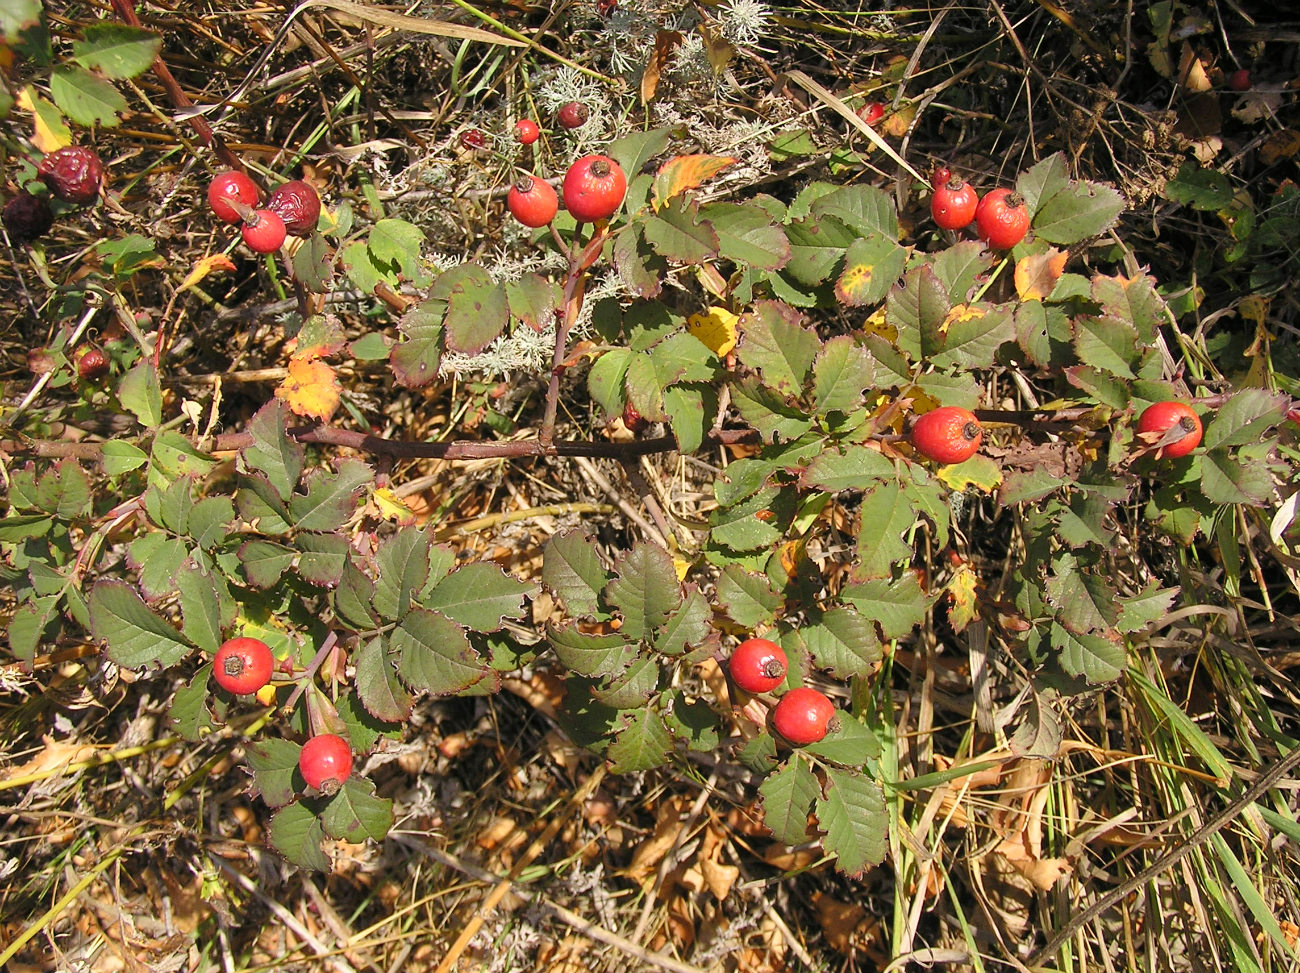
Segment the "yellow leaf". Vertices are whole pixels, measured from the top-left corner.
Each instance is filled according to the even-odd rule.
[[[21,90],[16,100],[17,107],[33,113],[35,122],[33,134],[31,140],[34,146],[43,153],[49,153],[71,144],[72,138],[71,132],[58,109],[50,102],[33,93],[33,89],[29,86]]]
[[[688,332],[720,357],[724,357],[734,349],[737,342],[737,326],[739,317],[724,308],[712,305],[706,312],[692,315],[687,322]]]
[[[658,209],[666,201],[679,193],[696,188],[728,166],[738,161],[732,157],[697,154],[679,156],[668,161],[661,167],[656,175],[652,199],[653,208]]]
[[[219,271],[233,272],[236,268],[232,260],[226,254],[213,254],[198,261],[181,284],[179,290],[184,290],[196,284],[214,272]]]
[[[957,304],[950,309],[940,327],[941,332],[946,333],[954,323],[961,323],[979,319],[985,316],[986,312],[982,309],[969,304]]]
[[[1014,281],[1017,292],[1022,301],[1036,300],[1041,301],[1051,294],[1063,273],[1068,254],[1054,247],[1043,254],[1027,256],[1017,262],[1014,273]]]
[[[373,496],[382,516],[386,519],[391,520],[400,526],[408,526],[415,523],[415,513],[391,488],[380,488],[375,490]]]
[[[884,307],[882,307],[870,315],[863,323],[861,327],[862,332],[867,335],[876,335],[882,337],[891,342],[897,338],[897,331],[887,320]]]
[[[340,386],[334,370],[323,361],[291,358],[288,364],[288,376],[275,391],[276,397],[282,399],[295,414],[327,420],[338,407],[340,400]]]
[[[974,571],[968,565],[963,563],[945,587],[950,600],[948,611],[950,623],[955,631],[960,632],[972,621],[979,616],[976,595],[977,577]]]

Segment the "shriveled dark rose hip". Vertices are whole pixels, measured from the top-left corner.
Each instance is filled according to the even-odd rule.
[[[303,237],[308,236],[315,230],[321,211],[321,201],[314,187],[302,180],[293,180],[278,187],[272,194],[266,207],[282,219],[288,232],[293,235]]]
[[[30,242],[46,234],[53,224],[53,214],[46,199],[24,191],[19,193],[6,203],[2,216],[3,224],[9,235],[11,242],[18,245]]]
[[[49,188],[53,195],[62,200],[76,204],[90,203],[98,197],[102,183],[104,171],[102,161],[93,150],[78,146],[69,146],[57,150],[44,157],[38,166],[38,175]]]

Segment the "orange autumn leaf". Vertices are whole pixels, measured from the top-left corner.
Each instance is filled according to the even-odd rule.
[[[340,385],[333,368],[323,361],[291,358],[288,364],[288,376],[275,390],[276,397],[282,400],[295,414],[328,420],[340,403]]]
[[[234,263],[225,253],[218,253],[200,259],[188,274],[181,284],[179,290],[184,290],[198,283],[206,277],[217,271],[233,272],[236,268]]]
[[[1045,254],[1024,257],[1017,262],[1014,273],[1014,282],[1018,295],[1022,301],[1035,300],[1042,301],[1052,292],[1063,273],[1068,254],[1056,248],[1050,248]]]
[[[698,187],[723,169],[739,161],[733,157],[694,154],[675,157],[665,163],[659,170],[655,179],[652,201],[655,209],[677,194]]]
[[[662,72],[669,62],[674,52],[683,43],[684,37],[679,31],[661,30],[656,33],[655,43],[649,60],[643,72],[640,89],[642,103],[647,104],[654,98]]]

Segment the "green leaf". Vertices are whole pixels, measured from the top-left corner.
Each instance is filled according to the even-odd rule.
[[[688,702],[683,692],[677,691],[672,694],[672,705],[665,717],[669,729],[675,738],[684,741],[690,750],[699,753],[713,753],[719,745],[719,718],[706,699],[698,699],[693,702]]]
[[[911,530],[916,521],[916,513],[903,489],[895,482],[879,482],[864,495],[859,511],[858,557],[859,563],[854,573],[857,579],[887,577],[892,574],[892,565],[896,562],[910,560],[911,547],[901,539],[903,533]]]
[[[398,654],[398,672],[404,682],[413,689],[425,691],[435,695],[450,695],[462,692],[485,678],[490,672],[474,651],[461,627],[444,616],[421,608],[413,608],[398,624],[390,635],[390,644]]]
[[[303,446],[288,436],[285,430],[291,414],[279,399],[273,398],[254,415],[247,428],[254,441],[240,452],[247,471],[259,473],[266,477],[282,501],[287,501],[294,493],[302,471],[305,452]]]
[[[113,85],[83,68],[67,64],[60,64],[55,67],[50,77],[49,90],[55,104],[68,118],[79,125],[114,127],[121,121],[118,116],[125,113],[128,107],[125,98]]]
[[[693,335],[679,331],[656,343],[650,350],[650,356],[659,385],[665,388],[677,382],[711,382],[716,378],[721,364],[716,355],[705,347]]]
[[[60,614],[58,608],[60,598],[56,593],[38,597],[19,605],[10,617],[7,628],[9,647],[14,656],[30,665],[36,658],[38,645],[54,640],[58,636]]]
[[[1070,188],[1070,180],[1063,155],[1058,152],[1044,159],[1019,176],[1016,183],[1016,190],[1025,200],[1031,212],[1035,211],[1048,199]]]
[[[874,235],[894,240],[898,239],[898,222],[893,197],[879,188],[860,184],[836,187],[816,199],[811,206],[811,213],[817,216],[833,216],[864,237]]]
[[[182,631],[187,639],[205,652],[215,653],[222,642],[223,616],[220,597],[213,576],[197,566],[190,566],[179,572],[177,587],[183,616]]]
[[[3,0],[0,4],[0,35],[7,39],[13,39],[26,28],[40,23],[42,8],[41,0]]]
[[[294,252],[292,258],[292,275],[309,293],[320,294],[329,293],[333,286],[334,280],[335,255],[330,245],[320,233],[313,232]],[[304,344],[300,341],[299,348]]]
[[[646,656],[642,655],[637,657],[625,671],[593,688],[592,696],[605,705],[621,710],[636,709],[646,705],[658,688],[659,668],[655,661]]]
[[[708,385],[690,385],[678,384],[664,390],[664,411],[668,419],[680,453],[688,455],[697,451],[703,443],[718,411],[718,394],[715,388]]]
[[[1254,505],[1262,504],[1273,492],[1273,479],[1267,464],[1267,456],[1246,457],[1247,449],[1243,448],[1240,455],[1234,456],[1226,447],[1208,450],[1200,461],[1201,476],[1199,485],[1202,495],[1212,503],[1223,505],[1233,504]]]
[[[805,488],[816,487],[833,493],[848,489],[866,490],[881,480],[892,479],[897,475],[894,461],[887,458],[877,449],[872,449],[864,445],[850,444],[841,450],[829,449],[822,453],[805,469],[800,478],[800,485]]]
[[[294,549],[271,541],[255,539],[246,542],[240,546],[237,556],[250,583],[255,587],[265,589],[275,584],[291,566],[296,556]]]
[[[162,394],[158,374],[151,360],[147,358],[141,358],[123,377],[119,385],[118,393],[123,406],[134,415],[145,428],[153,429],[160,425],[162,420]]]
[[[1074,634],[1058,623],[1052,622],[1050,631],[1051,643],[1059,651],[1061,667],[1070,675],[1087,679],[1090,683],[1097,684],[1113,681],[1123,674],[1126,662],[1125,646],[1121,643],[1095,634]]]
[[[439,276],[431,292],[433,297],[447,301],[447,309],[443,324],[446,330],[446,346],[450,350],[470,355],[478,353],[500,335],[509,320],[509,305],[504,288],[492,280],[485,269],[475,264],[462,264],[447,271]]]
[[[710,203],[700,207],[700,216],[711,223],[716,233],[720,256],[740,266],[754,267],[769,271],[779,270],[790,259],[791,247],[783,229],[773,224],[771,216],[760,207],[754,204]]]
[[[712,540],[716,543],[740,552],[770,548],[783,536],[792,516],[792,491],[768,487],[738,505],[713,511],[710,516],[710,531]]]
[[[398,678],[395,666],[396,659],[395,654],[389,651],[386,641],[379,635],[362,644],[355,657],[356,675],[356,691],[367,712],[377,719],[392,723],[401,723],[409,718],[413,704],[413,698]]]
[[[615,678],[627,669],[637,657],[637,646],[618,633],[602,634],[583,634],[572,628],[553,626],[547,628],[546,637],[557,657],[565,668],[574,673],[593,678]]]
[[[1048,197],[1040,199],[1033,209],[1032,228],[1036,239],[1060,245],[1073,245],[1100,235],[1116,225],[1119,217],[1126,207],[1124,199],[1114,188],[1098,182],[1081,181],[1076,182]]]
[[[201,667],[189,683],[178,689],[173,696],[168,712],[167,722],[184,740],[195,743],[216,729],[207,706],[212,692],[208,684],[212,668],[209,664]]]
[[[742,316],[738,325],[743,337],[737,348],[737,355],[744,364],[760,373],[765,385],[782,393],[796,395],[802,392],[804,383],[822,344],[814,332],[801,326],[802,315],[787,305],[774,301],[760,301]]]
[[[120,440],[109,440],[102,445],[102,468],[105,474],[111,477],[120,475],[138,468],[148,462],[148,454],[133,444]]]
[[[156,483],[181,477],[199,478],[207,475],[217,466],[217,462],[209,455],[199,450],[185,437],[172,429],[157,433],[153,441],[151,453],[150,482]]]
[[[933,599],[925,594],[915,571],[907,570],[896,580],[880,578],[849,585],[842,589],[840,597],[859,611],[862,615],[875,621],[886,639],[902,638],[911,632],[924,618]]]
[[[132,233],[125,236],[101,241],[96,248],[102,260],[111,270],[114,275],[121,278],[127,278],[142,269],[150,267],[162,267],[165,262],[157,252],[154,240],[138,234]]]
[[[891,291],[886,302],[886,318],[897,331],[896,346],[914,361],[919,362],[931,359],[942,350],[945,340],[942,330],[951,306],[946,287],[927,263],[910,271],[904,277],[902,283]]]
[[[795,755],[758,786],[762,801],[763,822],[777,841],[787,845],[797,845],[809,840],[808,819],[820,789],[808,761]]]
[[[572,616],[596,616],[601,614],[600,593],[609,581],[610,576],[596,551],[594,542],[586,531],[580,528],[553,535],[543,550],[542,583],[560,599],[566,610]]]
[[[804,752],[845,767],[858,768],[868,761],[877,759],[881,753],[881,745],[873,729],[866,722],[840,710],[836,715],[837,726],[820,741],[802,747]]]
[[[416,226],[403,220],[387,218],[378,220],[372,228],[367,240],[367,248],[378,266],[387,265],[398,270],[407,278],[417,283],[426,279],[419,257],[425,234]]]
[[[937,368],[959,368],[967,370],[992,366],[1002,345],[1015,339],[1014,318],[1010,307],[983,303],[974,303],[951,309],[947,319],[947,326],[942,341],[942,349],[931,356],[931,361]]]
[[[605,600],[623,615],[621,634],[630,639],[648,639],[680,605],[682,600],[681,587],[671,556],[663,548],[640,541],[617,559],[614,566],[615,577],[604,589]]]
[[[737,624],[749,629],[771,624],[784,606],[784,599],[765,575],[748,572],[736,564],[729,564],[723,569],[716,582],[716,602]]]
[[[160,532],[151,532],[138,537],[128,545],[128,562],[139,571],[139,581],[142,591],[149,600],[154,601],[175,591],[178,572],[190,554],[188,546],[180,538],[171,538]]]
[[[325,835],[319,818],[300,801],[285,806],[275,814],[271,822],[269,837],[272,847],[292,863],[303,868],[320,871],[327,871],[331,864],[320,847]]]
[[[373,628],[378,620],[374,610],[375,586],[369,577],[350,559],[345,563],[339,585],[332,594],[332,602],[336,619],[358,631],[367,631]],[[397,602],[393,599],[394,608]]]
[[[619,774],[648,770],[663,764],[672,751],[672,738],[661,716],[651,708],[643,708],[622,713],[620,725],[615,732],[615,739],[608,749],[607,754],[612,772]]]
[[[1232,394],[1205,423],[1203,444],[1208,449],[1243,445],[1259,442],[1269,427],[1281,422],[1290,403],[1287,396],[1262,389],[1246,388]]]
[[[375,786],[372,782],[354,775],[344,782],[343,786],[327,803],[321,815],[322,826],[329,836],[356,844],[368,837],[377,841],[385,838],[394,824],[393,800],[376,796]]]
[[[255,526],[258,531],[265,534],[283,535],[290,530],[288,508],[265,477],[259,474],[250,476],[240,476],[239,488],[235,496],[236,506],[241,518],[248,523]]]
[[[536,591],[536,587],[508,575],[497,565],[487,562],[465,564],[439,582],[421,601],[422,607],[439,612],[470,629],[481,632],[498,631],[506,620],[518,618],[523,612],[524,599],[533,596]]]
[[[663,403],[662,386],[656,374],[655,365],[649,356],[642,354],[634,354],[629,362],[625,382],[626,400],[646,419],[653,422],[663,421],[666,417],[662,408]]]
[[[837,856],[836,868],[850,876],[860,875],[867,866],[882,863],[887,849],[888,815],[884,806],[883,792],[879,784],[859,774],[834,768],[826,768],[826,795],[816,801],[816,812],[819,823],[825,834],[822,843],[827,852]]]
[[[647,162],[661,154],[667,149],[674,130],[668,126],[646,131],[633,133],[610,142],[605,148],[605,153],[618,162],[625,173],[632,174],[640,172]]]
[[[1103,314],[1123,320],[1134,325],[1140,346],[1154,345],[1159,328],[1169,319],[1169,308],[1157,291],[1154,279],[1144,273],[1133,278],[1097,276],[1091,280],[1090,288],[1092,299],[1100,305]]]
[[[1231,206],[1235,193],[1233,184],[1227,176],[1215,170],[1201,167],[1194,161],[1189,160],[1184,163],[1177,176],[1166,184],[1164,195],[1172,201],[1187,205],[1197,210],[1217,212]]]
[[[72,47],[74,59],[85,68],[98,71],[111,80],[122,80],[139,76],[150,68],[161,49],[162,41],[157,34],[140,28],[117,24],[88,24],[84,29],[84,40],[74,41]]]
[[[426,301],[407,310],[398,325],[405,338],[390,348],[389,359],[395,379],[406,388],[421,388],[437,377],[443,345],[445,303],[440,301]]]
[[[38,479],[36,487],[36,497],[40,508],[63,522],[87,517],[91,513],[92,491],[90,479],[75,458],[67,458],[58,461]]]
[[[398,620],[406,614],[417,594],[422,590],[430,574],[431,539],[427,531],[414,527],[406,527],[391,536],[382,543],[375,556],[376,579],[374,584],[372,606],[385,619]]]
[[[660,254],[668,259],[687,264],[700,264],[718,255],[719,242],[711,224],[700,221],[698,202],[683,196],[675,198],[653,215],[645,218],[643,231],[645,239]]]
[[[960,304],[968,302],[977,290],[982,276],[988,271],[991,259],[987,248],[977,241],[965,239],[933,256],[930,260],[932,270],[945,289],[950,304]],[[1040,306],[1042,302],[1031,302]]]
[[[294,495],[289,502],[289,513],[300,530],[332,531],[342,527],[354,514],[366,487],[373,483],[374,471],[365,463],[354,459],[339,459],[336,472],[320,468],[314,469],[304,480],[307,493]]]
[[[197,501],[189,513],[185,533],[193,539],[197,548],[201,550],[210,550],[225,540],[228,528],[235,516],[234,505],[229,496],[207,496]]]
[[[608,416],[621,416],[625,402],[624,383],[634,353],[625,348],[614,348],[601,355],[592,366],[588,374],[588,389],[591,396],[601,407]]]
[[[820,416],[835,411],[849,413],[861,406],[864,390],[875,384],[875,369],[873,360],[869,353],[849,336],[841,335],[829,339],[817,355],[813,365],[813,407]]]
[[[300,553],[296,567],[297,575],[314,586],[332,589],[340,583],[350,548],[347,536],[335,533],[318,533],[310,531],[301,531],[296,535],[294,543]]]
[[[807,287],[815,287],[826,281],[843,266],[848,248],[860,237],[852,228],[833,216],[819,216],[793,222],[786,227],[786,233],[791,249],[791,256],[782,271],[797,283]]]
[[[855,239],[846,250],[844,268],[835,285],[835,293],[840,302],[851,307],[877,306],[885,298],[904,273],[908,250],[893,239],[877,235]]]
[[[708,599],[695,586],[689,586],[685,599],[668,619],[662,630],[654,639],[654,649],[662,655],[675,656],[685,653],[688,649],[704,643],[713,633],[712,619],[713,611]]]
[[[1162,619],[1171,609],[1182,587],[1163,588],[1159,586],[1159,582],[1153,580],[1137,595],[1121,598],[1119,616],[1116,626],[1122,633],[1133,634]]]
[[[743,420],[757,430],[766,441],[786,441],[795,440],[812,429],[812,422],[803,410],[789,403],[785,396],[762,385],[755,376],[749,375],[732,385],[732,399]]]
[[[169,667],[179,662],[193,648],[169,622],[149,609],[129,585],[119,581],[101,580],[96,582],[88,597],[93,637],[108,642],[108,658],[123,668],[136,669],[148,666]]]
[[[870,675],[878,668],[881,658],[881,647],[871,620],[850,608],[834,608],[820,615],[811,617],[801,628],[800,632],[816,667],[827,670],[840,679]]]
[[[273,808],[284,806],[294,799],[296,790],[295,781],[302,747],[298,744],[287,740],[271,737],[263,737],[245,747],[245,756],[252,774],[252,787],[255,794],[259,794],[267,805]]]
[[[1080,362],[1124,378],[1134,378],[1131,366],[1138,358],[1137,335],[1135,327],[1127,322],[1113,317],[1080,315],[1074,319],[1074,345]]]
[[[556,310],[562,298],[555,283],[534,273],[528,273],[517,279],[506,283],[505,288],[510,314],[539,333],[554,323]]]
[[[1065,552],[1053,560],[1052,572],[1047,581],[1046,591],[1049,604],[1057,611],[1059,620],[1071,631],[1077,633],[1106,632],[1112,629],[1118,617],[1117,593],[1103,578],[1082,569],[1074,555]]]

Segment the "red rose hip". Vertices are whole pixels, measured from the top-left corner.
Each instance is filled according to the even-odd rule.
[[[758,694],[772,691],[784,681],[788,668],[788,661],[784,650],[776,643],[764,638],[750,638],[740,643],[729,659],[729,671],[735,685],[746,692]]]
[[[1201,443],[1203,428],[1199,416],[1185,403],[1178,401],[1156,402],[1144,410],[1138,420],[1136,429],[1139,434],[1150,434],[1156,437],[1155,442],[1165,443],[1157,449],[1157,456],[1177,458],[1187,455]]]
[[[567,210],[579,222],[593,222],[609,218],[620,206],[626,192],[626,177],[616,161],[604,155],[587,155],[575,161],[566,172],[562,188],[564,202]]]
[[[565,104],[558,110],[557,119],[561,126],[570,130],[578,128],[585,124],[590,116],[590,111],[587,105],[577,101],[572,101]]]
[[[225,641],[214,656],[213,671],[214,677],[219,686],[235,695],[249,695],[257,692],[270,682],[274,661],[269,646],[262,640],[250,637],[238,637]]]
[[[911,431],[911,440],[915,449],[925,457],[943,464],[961,463],[970,458],[977,451],[982,440],[982,428],[973,413],[963,408],[952,406],[936,408],[918,418]]]
[[[98,197],[102,183],[104,168],[99,156],[92,150],[81,146],[71,146],[58,149],[44,157],[38,165],[38,175],[56,197],[67,202],[78,204],[90,203]]]
[[[1023,197],[1009,189],[999,188],[991,191],[979,201],[975,214],[979,236],[995,249],[1007,251],[1023,240],[1030,226],[1031,217]]]
[[[884,117],[885,111],[884,105],[879,102],[872,101],[859,108],[857,112],[858,117],[869,126],[873,127]]]
[[[545,226],[553,220],[558,210],[558,199],[555,189],[543,180],[533,175],[525,175],[511,188],[507,196],[507,207],[513,216],[526,226],[534,228]]]
[[[93,382],[103,378],[109,371],[109,361],[104,351],[96,347],[86,348],[77,359],[78,376],[82,381]]]
[[[815,689],[799,687],[790,690],[782,696],[772,711],[772,724],[777,733],[791,744],[798,746],[820,742],[831,728],[836,715],[835,706],[826,695]]]
[[[260,189],[246,173],[230,170],[219,174],[209,183],[207,197],[210,209],[221,221],[232,224],[238,223],[244,218],[238,207],[251,208],[257,206],[261,198]]]
[[[241,230],[241,234],[248,247],[258,253],[270,253],[280,248],[285,241],[287,234],[286,225],[279,215],[269,209],[258,209],[250,213]]]
[[[514,129],[514,134],[517,141],[525,145],[530,145],[536,142],[540,135],[540,130],[537,122],[529,118],[523,118],[516,122]]]
[[[299,767],[305,781],[312,787],[328,795],[336,793],[352,773],[353,765],[353,756],[350,745],[345,739],[335,734],[326,733],[314,736],[305,743],[300,754]]]
[[[292,180],[276,188],[271,195],[266,207],[280,217],[284,223],[288,234],[300,237],[309,236],[315,229],[321,213],[321,202],[318,194],[312,185],[303,180]]]
[[[944,229],[955,230],[964,228],[974,220],[979,198],[973,186],[959,179],[952,178],[946,183],[936,188],[931,201],[932,216],[936,224]]]

